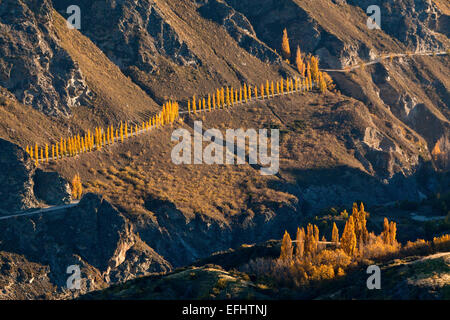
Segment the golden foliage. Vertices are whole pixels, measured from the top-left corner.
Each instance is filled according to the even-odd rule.
[[[82,194],[83,192],[81,180],[79,174],[76,174],[72,180],[71,184],[72,188],[72,198],[75,199],[81,199]]]
[[[342,248],[349,256],[353,256],[356,252],[357,238],[356,240],[355,226],[353,218],[353,216],[350,216],[345,225],[341,240],[341,244]]]
[[[331,241],[337,244],[338,242],[339,244],[339,232],[335,222],[333,222],[332,235],[332,239]]]
[[[282,240],[281,250],[280,259],[283,260],[292,260],[293,250],[292,241],[290,236],[288,232],[286,230]]]
[[[290,47],[289,44],[289,40],[286,28],[283,30],[282,45],[282,54],[285,59],[289,59],[291,55]]]

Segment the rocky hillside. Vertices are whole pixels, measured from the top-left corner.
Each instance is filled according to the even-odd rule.
[[[450,10],[445,1],[407,0],[382,1],[308,0],[208,0],[78,1],[81,11],[81,30],[68,30],[66,8],[74,3],[64,0],[2,0],[0,6],[0,180],[5,182],[0,188],[0,218],[28,210],[57,205],[54,211],[0,220],[0,281],[8,284],[0,294],[4,298],[68,297],[79,293],[65,291],[66,267],[72,264],[81,264],[84,278],[82,293],[139,276],[169,271],[221,250],[280,237],[286,228],[290,231],[331,206],[349,208],[354,201],[363,200],[370,210],[401,201],[418,204],[423,200],[448,192],[448,169],[450,164],[449,81],[450,59],[448,55],[422,56],[412,54],[421,51],[447,51],[450,43],[448,37]],[[230,109],[183,117],[183,122],[175,124],[193,133],[193,121],[203,120],[203,129],[217,128],[224,132],[228,128],[280,128],[280,170],[276,176],[261,177],[257,165],[174,165],[170,159],[173,127],[168,126],[103,149],[35,167],[25,151],[26,146],[52,144],[64,138],[125,121],[140,123],[156,113],[168,99],[179,101],[182,109],[187,109],[187,100],[193,96],[202,97],[223,86],[259,85],[267,80],[298,76],[294,63],[296,46],[305,54],[318,55],[321,69],[343,69],[393,53],[406,53],[406,57],[389,59],[348,72],[329,72],[337,86],[335,91],[321,94],[317,91],[278,97]],[[378,4],[382,11],[381,30],[368,30],[365,10],[369,4]],[[69,182],[76,173],[80,174],[86,196],[77,204],[72,202]],[[284,27],[288,32],[292,56],[289,62],[281,57],[281,38]],[[398,228],[409,228],[411,224],[398,216]],[[391,209],[376,209],[388,215],[393,214]],[[213,282],[223,274],[216,270]]]

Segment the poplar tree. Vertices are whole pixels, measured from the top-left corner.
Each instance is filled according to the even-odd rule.
[[[356,237],[355,230],[354,221],[352,216],[350,216],[345,225],[341,240],[341,244],[342,248],[348,255],[352,257],[355,254],[357,242]]]
[[[50,162],[49,161],[49,148],[47,143],[45,146],[45,155],[46,163]]]
[[[336,244],[340,243],[339,242],[339,232],[335,222],[333,222],[332,235],[332,242],[334,242]]]
[[[196,113],[197,108],[195,94],[193,97],[193,101],[192,106],[193,104],[193,111],[195,115]]]
[[[307,85],[308,83],[311,88],[312,88],[311,70],[311,68],[310,63],[308,60],[307,65],[306,71]]]
[[[282,45],[282,54],[284,59],[289,59],[291,55],[290,47],[289,44],[289,40],[286,28],[283,30]]]
[[[396,242],[396,236],[397,230],[396,223],[393,221],[391,221],[389,225],[389,244],[394,245]]]
[[[71,185],[72,183],[72,198],[75,199],[81,199],[82,193],[83,193],[81,179],[79,175],[80,174],[76,174],[72,180]]]
[[[225,91],[223,87],[221,89],[221,105],[223,109],[225,106],[225,93],[224,93]]]
[[[319,61],[318,57],[312,56],[310,60],[311,62],[311,75],[315,82],[318,82],[319,80]]]
[[[314,227],[313,225],[309,223],[307,226],[306,234],[305,239],[305,247],[304,245],[305,254],[313,255],[316,251],[317,247],[317,244],[315,235],[314,231]]]
[[[288,261],[292,260],[293,250],[292,241],[290,236],[288,232],[286,230],[285,232],[282,241],[280,257],[281,260]]]
[[[34,158],[36,163],[36,165],[39,159],[39,153],[38,146],[39,145],[35,144],[35,148],[34,149],[35,153]]]
[[[300,259],[303,258],[305,246],[305,232],[304,228],[298,228],[297,231],[296,238],[296,242],[295,255],[296,259]]]
[[[300,74],[302,74],[303,66],[304,65],[301,53],[300,48],[301,47],[297,46],[296,57],[296,63],[297,69]]]
[[[243,87],[244,95],[244,99],[247,104],[247,99],[248,101],[247,96],[248,91],[247,93],[247,87],[245,83],[244,84],[244,89]]]

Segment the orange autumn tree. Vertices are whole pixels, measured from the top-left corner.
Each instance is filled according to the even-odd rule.
[[[332,235],[332,239],[331,241],[336,244],[339,243],[339,232],[335,222],[333,222]]]
[[[293,249],[291,237],[287,231],[285,231],[282,241],[280,258],[281,260],[288,261],[292,259]]]
[[[305,242],[305,232],[304,228],[297,228],[296,241],[295,255],[296,259],[300,259],[302,258],[304,254]]]
[[[288,60],[290,58],[291,54],[289,43],[289,40],[286,28],[283,30],[282,45],[282,52],[283,58]]]
[[[350,256],[352,256],[355,254],[356,250],[357,241],[356,237],[354,219],[353,221],[353,216],[350,216],[345,225],[341,240],[341,245],[344,252]]]
[[[80,174],[76,174],[72,180],[71,184],[72,186],[72,198],[75,199],[81,199],[82,193],[83,193],[81,179],[79,175]]]
[[[367,215],[365,211],[363,203],[361,201],[360,208],[359,210],[358,207],[356,203],[353,203],[352,212],[352,217],[353,217],[355,233],[358,244],[359,245],[361,245],[367,242],[369,237],[368,231],[366,226],[367,220],[366,221]]]
[[[304,76],[305,66],[302,57],[302,56],[299,45],[298,47],[297,45],[296,58],[296,66],[299,73],[303,76]]]

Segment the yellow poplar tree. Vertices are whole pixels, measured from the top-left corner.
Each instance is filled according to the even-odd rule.
[[[36,160],[36,164],[39,158],[39,153],[38,146],[39,145],[35,144],[35,149],[34,147],[35,154],[34,159]]]
[[[333,222],[332,235],[332,242],[336,243],[336,245],[339,241],[339,232],[335,222]]]
[[[296,240],[295,256],[297,259],[301,259],[302,258],[304,254],[305,242],[305,232],[304,228],[299,228],[297,229]]]
[[[80,174],[76,174],[72,180],[71,185],[72,183],[72,198],[75,199],[81,199],[82,193],[83,193],[81,179],[79,175]]]
[[[285,232],[282,241],[280,257],[281,260],[288,261],[292,260],[293,250],[292,241],[290,236],[288,232],[286,230]]]
[[[342,248],[349,256],[353,256],[355,254],[357,242],[355,231],[355,227],[353,218],[354,217],[350,216],[345,225],[341,240],[341,244]]]
[[[243,89],[244,95],[244,99],[247,104],[248,98],[247,100],[247,95],[248,91],[247,93],[247,87],[245,83]]]
[[[311,90],[312,88],[311,71],[310,61],[309,63],[309,61],[307,62],[306,75],[309,85],[311,86]]]
[[[301,53],[300,48],[301,47],[297,46],[296,57],[296,63],[297,69],[300,74],[302,74],[303,66],[303,61]]]
[[[309,223],[307,226],[307,229],[305,239],[305,244],[304,249],[306,254],[312,255],[316,252],[317,246],[317,244],[315,234],[315,229],[313,225]]]
[[[284,59],[289,59],[291,55],[290,47],[289,44],[289,40],[286,28],[283,30],[282,45],[282,54]]]
[[[392,221],[391,220],[389,227],[389,243],[392,245],[394,245],[396,241],[396,234],[397,230],[396,223]]]

